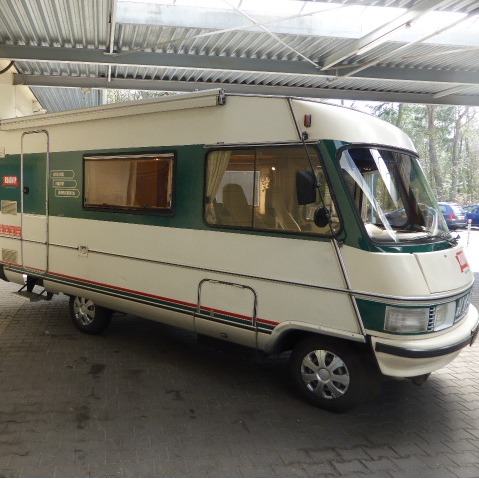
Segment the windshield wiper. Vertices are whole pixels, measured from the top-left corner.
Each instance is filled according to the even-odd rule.
[[[428,240],[432,238],[432,236],[428,235],[423,235],[421,236],[417,236],[410,238],[405,238],[401,237],[400,240],[400,242],[414,242],[420,240],[424,240],[428,239]]]
[[[454,246],[458,244],[458,239],[461,237],[458,235],[455,237],[452,236],[451,232],[447,232],[443,231],[435,235],[430,235],[431,238],[438,238],[446,240],[448,243]]]

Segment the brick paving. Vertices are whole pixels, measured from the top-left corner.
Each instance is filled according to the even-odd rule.
[[[345,414],[338,415],[311,407],[298,398],[290,385],[285,357],[258,363],[249,351],[229,345],[218,347],[196,342],[195,335],[129,316],[115,315],[111,328],[101,336],[89,336],[76,331],[68,316],[68,299],[58,295],[50,302],[28,302],[12,293],[18,286],[0,281],[0,477],[149,477],[467,477],[479,477],[479,343],[464,350],[454,363],[433,374],[421,388],[406,380],[385,380],[377,397]],[[473,303],[479,307],[479,282],[474,291]]]

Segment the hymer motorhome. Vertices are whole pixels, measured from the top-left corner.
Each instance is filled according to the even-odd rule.
[[[228,95],[219,89],[138,102],[0,121],[0,214],[1,278],[18,283],[27,294],[48,298],[60,292],[69,296],[73,323],[85,333],[101,333],[108,325],[113,311],[124,312],[247,346],[270,355],[291,350],[291,371],[296,386],[308,401],[330,410],[343,411],[363,398],[376,374],[420,380],[450,362],[477,337],[478,313],[469,302],[474,279],[463,250],[449,232],[425,177],[411,140],[400,129],[366,114],[330,104],[298,98]]]

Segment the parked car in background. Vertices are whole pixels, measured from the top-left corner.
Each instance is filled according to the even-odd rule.
[[[465,228],[467,225],[466,213],[460,204],[456,203],[448,202],[438,202],[439,206],[447,224],[450,230],[461,228]]]
[[[471,220],[471,225],[474,226],[479,226],[479,205],[477,204],[475,205],[470,205],[463,208],[466,213],[466,221]]]

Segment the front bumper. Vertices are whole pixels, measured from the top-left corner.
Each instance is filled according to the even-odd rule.
[[[474,306],[470,305],[466,317],[456,326],[434,336],[426,335],[405,338],[401,336],[393,338],[381,338],[372,336],[371,340],[374,352],[381,372],[385,375],[399,377],[412,377],[430,373],[449,364],[460,352],[465,347],[474,343],[479,330],[478,312]]]

